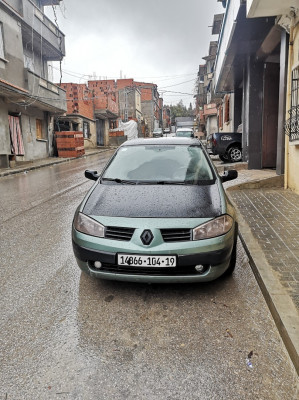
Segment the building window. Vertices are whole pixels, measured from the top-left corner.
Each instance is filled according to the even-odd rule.
[[[90,136],[90,126],[88,122],[83,122],[83,134],[84,138],[89,138]]]
[[[3,29],[3,25],[4,24],[0,23],[0,58],[5,59],[4,48],[4,40]]]
[[[285,126],[285,132],[289,137],[290,141],[299,140],[299,66],[294,69],[292,73],[291,94],[291,108],[288,112],[290,116],[288,120],[286,121]]]
[[[43,135],[43,131],[42,127],[43,121],[39,119],[36,119],[36,139],[44,139]]]

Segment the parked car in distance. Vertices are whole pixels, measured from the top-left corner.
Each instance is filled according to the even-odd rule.
[[[207,149],[209,153],[214,155],[218,155],[221,160],[225,162],[237,162],[242,161],[242,133],[238,132],[216,132],[209,136],[207,140]]]
[[[170,128],[164,128],[163,135],[168,136],[170,135]]]
[[[194,133],[192,128],[178,128],[176,131],[176,135],[174,136],[181,137],[188,137],[192,138],[194,137]]]
[[[163,132],[162,128],[155,128],[153,132],[153,137],[155,138],[159,137],[163,137]]]
[[[95,171],[85,170],[85,177],[96,181],[76,210],[72,226],[72,239],[74,254],[81,270],[95,278],[125,281],[172,283],[211,281],[223,275],[230,275],[235,268],[238,224],[236,220],[235,211],[223,188],[222,182],[237,178],[237,171],[226,171],[221,178],[199,140],[188,138],[167,137],[163,138],[136,139],[125,142],[118,149],[100,174]]]

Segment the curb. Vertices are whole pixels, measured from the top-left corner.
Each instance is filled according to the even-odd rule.
[[[239,227],[239,236],[249,259],[250,264],[257,281],[282,339],[297,373],[299,376],[299,316],[296,308],[286,289],[281,284],[268,262],[258,242],[254,237],[249,226],[241,214],[237,206],[229,194],[229,191],[233,190],[249,188],[276,187],[281,187],[282,185],[274,187],[272,183],[279,185],[281,181],[281,176],[280,179],[266,178],[258,182],[251,182],[255,186],[250,186],[250,182],[241,184],[226,189],[227,194],[231,202],[234,206],[236,210]]]
[[[74,160],[79,160],[77,159],[83,158],[94,155],[99,154],[103,152],[109,151],[114,149],[114,147],[110,147],[112,148],[108,148],[96,150],[87,154],[85,154],[79,157],[61,158],[53,158],[53,162],[52,160],[48,162],[39,164],[38,163],[34,165],[33,161],[33,165],[29,165],[22,167],[14,169],[10,169],[0,172],[0,178],[3,177],[20,173],[23,173],[32,170],[59,164],[67,162]]]

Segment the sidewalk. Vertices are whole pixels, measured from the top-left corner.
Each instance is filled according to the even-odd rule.
[[[271,170],[244,170],[239,172],[239,176],[237,180],[225,183],[224,186],[230,199],[236,208],[239,225],[239,235],[247,253],[254,273],[292,361],[299,375],[299,245],[299,196],[292,191],[283,189],[283,178],[278,176]]]
[[[296,369],[299,375],[299,233],[299,195],[283,188],[283,177],[278,177],[274,170],[247,170],[247,163],[224,164],[213,156],[213,161],[220,174],[227,169],[238,169],[239,177],[235,180],[223,184],[230,199],[235,206],[237,212],[239,224],[239,235],[248,255],[252,268],[278,329]],[[0,177],[73,160],[70,158],[49,158],[43,160],[39,160],[9,169],[0,169]],[[113,148],[88,149],[83,157],[110,150]]]
[[[20,163],[13,167],[9,168],[0,168],[0,178],[5,176],[24,172],[36,169],[66,162],[77,159],[76,157],[70,158],[49,157],[42,159],[26,162]],[[103,152],[116,149],[115,147],[100,147],[102,148],[90,149],[85,149],[85,154],[81,158],[91,155],[97,154]]]

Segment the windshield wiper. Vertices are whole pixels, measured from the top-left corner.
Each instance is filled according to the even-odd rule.
[[[110,181],[122,184],[129,184],[136,185],[136,181],[126,180],[121,179],[117,178],[102,178],[101,181]]]
[[[158,181],[154,184],[162,185],[166,184],[177,185],[183,185],[187,183],[184,181]]]
[[[171,185],[182,185],[186,183],[185,181],[170,181],[162,180],[160,181],[137,181],[136,184],[149,185],[162,185],[166,184]]]

